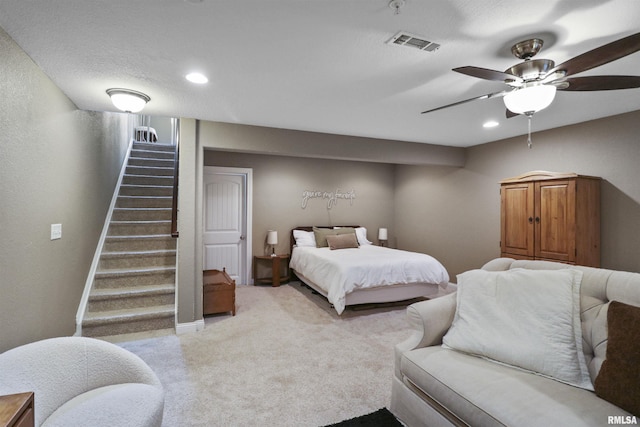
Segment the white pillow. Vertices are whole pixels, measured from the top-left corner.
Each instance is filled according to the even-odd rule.
[[[293,230],[293,235],[297,246],[301,247],[305,246],[312,247],[316,247],[316,243],[315,236],[313,231]]]
[[[582,332],[580,320],[580,287],[582,272],[572,269],[550,270],[529,270],[516,268],[506,271],[494,271],[474,270],[458,275],[457,306],[452,326],[443,338],[443,347],[461,351],[520,368],[582,388],[593,390],[582,348]]]
[[[359,227],[355,229],[355,230],[359,245],[368,245],[373,243],[367,239],[367,229],[364,227]]]

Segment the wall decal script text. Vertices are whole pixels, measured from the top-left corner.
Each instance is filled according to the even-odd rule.
[[[318,198],[327,200],[327,209],[330,209],[337,204],[338,199],[348,199],[351,205],[353,205],[353,201],[356,197],[355,190],[352,190],[344,192],[339,189],[337,189],[333,192],[310,190],[304,190],[302,194],[302,209],[306,208],[309,200]]]

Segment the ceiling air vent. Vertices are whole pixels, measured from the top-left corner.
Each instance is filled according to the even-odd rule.
[[[432,52],[438,49],[440,45],[436,43],[428,41],[423,37],[401,31],[392,37],[387,43],[392,44],[410,47],[429,52]]]

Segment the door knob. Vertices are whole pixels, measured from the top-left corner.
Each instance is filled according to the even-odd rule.
[[[245,240],[245,236],[243,235],[241,235],[240,238],[241,242],[243,240]]]

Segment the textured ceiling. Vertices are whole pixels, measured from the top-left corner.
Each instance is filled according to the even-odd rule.
[[[201,2],[178,0],[0,0],[0,25],[81,110],[115,111],[104,90],[116,86],[142,91],[151,97],[144,114],[170,116],[455,146],[469,146],[527,133],[526,118],[521,116],[506,120],[502,98],[478,101],[421,116],[421,111],[503,89],[504,84],[481,80],[450,71],[455,67],[467,65],[504,70],[520,61],[509,53],[512,43],[534,36],[544,39],[543,51],[535,58],[550,58],[558,63],[599,46],[640,31],[640,0],[559,1],[407,0],[398,15],[388,5],[388,0],[205,0]],[[601,92],[559,92],[552,106],[534,116],[533,131],[551,128],[640,109],[640,89]],[[400,30],[416,34],[441,45],[440,49],[431,53],[385,43]],[[640,51],[620,60],[579,75],[619,74],[640,75]],[[195,69],[209,76],[209,83],[199,86],[185,81],[184,76]],[[501,126],[483,130],[482,123],[489,119],[499,120]]]

